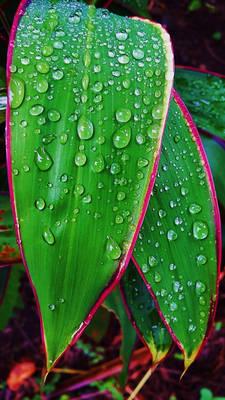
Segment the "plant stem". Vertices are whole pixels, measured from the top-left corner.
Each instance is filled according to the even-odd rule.
[[[146,382],[150,377],[156,368],[158,364],[155,364],[149,369],[141,380],[136,387],[129,397],[128,400],[132,400],[136,398],[135,397],[139,392],[142,388]]]

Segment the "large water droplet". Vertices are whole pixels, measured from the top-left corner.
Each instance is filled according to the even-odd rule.
[[[149,265],[152,267],[156,266],[158,263],[158,261],[155,256],[149,256],[148,259]]]
[[[126,32],[117,32],[116,34],[116,38],[120,41],[125,41],[127,39],[128,35]]]
[[[162,279],[160,274],[157,272],[155,272],[154,277],[155,282],[157,283],[161,282]]]
[[[84,193],[85,189],[83,185],[81,184],[76,184],[74,190],[74,194],[77,195],[82,195]]]
[[[41,61],[37,63],[36,66],[37,71],[43,74],[44,74],[48,73],[50,68],[48,63],[44,61]]]
[[[163,109],[161,105],[156,105],[158,106],[154,106],[152,110],[152,115],[154,119],[158,119],[157,120],[162,118],[162,113]]]
[[[52,245],[55,243],[55,238],[53,233],[49,227],[46,227],[43,233],[43,238],[47,244]]]
[[[201,254],[200,254],[196,257],[196,261],[198,266],[203,265],[205,265],[207,262],[207,257]]]
[[[110,168],[110,172],[115,175],[119,173],[121,169],[120,165],[117,163],[112,163]]]
[[[44,199],[42,198],[40,198],[36,200],[35,205],[37,209],[41,211],[45,208],[46,204]]]
[[[42,171],[46,171],[50,169],[53,163],[53,161],[51,157],[48,153],[44,148],[45,147],[39,147],[38,149],[34,151],[35,155],[34,160],[38,168]]]
[[[120,149],[125,147],[129,144],[131,137],[131,128],[128,126],[123,126],[116,131],[113,136],[113,142],[115,146],[115,147]]]
[[[87,157],[86,157],[85,153],[81,152],[77,152],[79,153],[76,153],[75,158],[75,163],[77,166],[81,166],[85,165],[86,161],[87,161]]]
[[[152,126],[148,127],[147,131],[147,135],[152,139],[157,139],[159,135],[159,126],[157,125],[153,125],[155,124],[151,125]]]
[[[59,70],[54,70],[56,71],[53,71],[52,75],[54,80],[60,80],[62,79],[64,75],[63,71]]]
[[[109,236],[108,237],[107,243],[106,247],[107,255],[110,259],[115,260],[117,260],[121,255],[121,250],[118,244]]]
[[[33,116],[38,116],[43,113],[44,109],[45,108],[41,105],[37,104],[33,106],[32,106],[29,111],[29,113]]]
[[[51,55],[52,55],[54,49],[53,48],[51,45],[47,45],[43,46],[43,47],[41,51],[44,56],[47,57]]]
[[[116,118],[118,122],[124,123],[129,121],[131,117],[131,111],[129,109],[123,108],[119,108],[116,112]]]
[[[167,237],[169,241],[173,241],[177,239],[177,233],[175,231],[171,230],[170,229],[167,233]]]
[[[203,294],[206,290],[206,286],[203,282],[199,281],[198,283],[197,281],[195,287],[197,295],[199,295]]]
[[[127,195],[123,192],[121,191],[117,193],[117,200],[120,201],[124,200],[126,196]]]
[[[129,57],[126,55],[122,55],[118,57],[118,62],[121,64],[128,64],[129,62]]]
[[[201,240],[205,239],[208,235],[208,227],[206,223],[202,221],[195,221],[193,224],[193,235],[197,240]]]
[[[41,76],[40,75],[37,79],[37,84],[36,88],[39,93],[43,93],[47,92],[48,88],[49,84],[48,86],[48,81]]]
[[[55,110],[49,110],[48,113],[48,117],[50,121],[55,122],[59,121],[59,120],[61,117],[61,115],[59,111]]]
[[[98,154],[97,154],[93,162],[92,167],[93,171],[97,173],[99,173],[104,170],[105,164],[104,159],[101,153],[100,153]]]
[[[196,214],[200,212],[202,208],[201,207],[199,204],[193,203],[189,206],[189,212],[192,214]]]
[[[137,49],[133,50],[132,54],[135,59],[139,60],[144,58],[144,52],[140,49]]]
[[[19,107],[22,103],[24,98],[25,92],[25,87],[24,83],[22,79],[17,77],[11,77],[10,84],[10,107],[14,109]]]
[[[89,120],[85,118],[87,117],[81,116],[78,122],[77,129],[78,135],[81,140],[86,140],[90,139],[93,135],[94,131],[94,128],[92,122]]]
[[[52,311],[55,311],[55,305],[53,304],[49,304],[48,308]]]

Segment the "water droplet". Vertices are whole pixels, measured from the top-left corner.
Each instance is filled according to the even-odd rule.
[[[151,267],[153,267],[157,265],[158,263],[158,261],[155,256],[149,256],[148,258],[148,262]]]
[[[139,60],[144,58],[144,52],[140,49],[137,49],[133,50],[132,54],[135,59]]]
[[[87,90],[89,83],[89,76],[86,74],[85,73],[82,79],[82,86],[84,90]]]
[[[196,257],[196,261],[198,266],[203,265],[205,265],[207,263],[207,259],[204,255],[200,254]]]
[[[126,32],[117,32],[116,34],[116,38],[120,41],[125,41],[127,39],[128,35]]]
[[[42,211],[46,206],[45,200],[42,198],[40,198],[35,201],[35,205],[38,210]]]
[[[182,196],[186,196],[187,195],[189,191],[188,188],[182,187],[181,187],[180,191]]]
[[[115,147],[120,149],[125,147],[129,144],[131,137],[131,128],[128,126],[123,126],[116,131],[113,136],[113,142]]]
[[[124,200],[126,196],[127,195],[123,192],[121,191],[117,193],[117,200],[120,201]]]
[[[106,249],[107,255],[110,259],[115,260],[117,260],[121,255],[121,250],[118,244],[109,236],[108,235],[107,240]]]
[[[81,116],[78,122],[77,129],[78,135],[81,140],[86,140],[90,139],[93,135],[94,131],[94,128],[92,122],[84,117],[85,116]]]
[[[53,233],[49,227],[46,227],[43,233],[43,238],[47,244],[52,245],[55,243],[55,238],[53,234]]]
[[[153,125],[155,124],[151,125],[152,126],[148,127],[147,131],[147,135],[152,139],[157,139],[159,135],[159,126],[157,125]]]
[[[53,161],[51,157],[48,153],[44,148],[45,147],[39,147],[38,149],[34,151],[35,155],[34,160],[38,168],[42,171],[46,171],[50,169],[53,163]]]
[[[87,52],[86,52],[83,58],[83,62],[85,67],[89,67],[89,66],[91,63],[91,57],[89,53]]]
[[[158,214],[160,218],[164,218],[167,214],[165,210],[161,209],[160,209],[158,213]]]
[[[75,164],[78,166],[84,166],[87,160],[87,158],[85,154],[86,153],[81,152],[77,152],[79,153],[76,153],[75,158]]]
[[[60,80],[62,79],[64,75],[63,71],[59,70],[55,70],[54,72],[53,70],[52,76],[54,80]]]
[[[157,283],[161,282],[162,279],[160,274],[157,272],[155,272],[154,277],[155,282]]]
[[[93,162],[92,167],[93,171],[97,173],[99,173],[104,170],[105,164],[104,159],[101,153],[100,153],[98,154],[97,154]]]
[[[17,77],[11,77],[10,84],[10,107],[13,109],[15,109],[19,107],[22,103],[24,99],[25,91],[25,87],[24,83],[22,79]]]
[[[202,209],[202,208],[199,204],[193,203],[189,206],[189,211],[191,214],[195,214],[199,213]]]
[[[112,163],[110,168],[110,172],[115,175],[119,173],[121,169],[119,164],[117,163]]]
[[[131,117],[131,111],[129,109],[123,108],[119,108],[116,112],[116,118],[118,122],[124,123],[129,121]]]
[[[60,143],[64,145],[65,144],[67,143],[68,139],[68,135],[64,133],[65,134],[61,134],[60,137]]]
[[[161,105],[156,105],[158,106],[154,106],[152,109],[152,114],[153,118],[158,120],[162,118],[162,113],[163,109]]]
[[[137,162],[138,167],[142,168],[147,166],[149,163],[149,161],[147,159],[140,157]]]
[[[54,304],[50,304],[48,307],[51,311],[55,311],[55,305]],[[50,360],[51,362],[53,361],[51,360]]]
[[[120,215],[116,215],[115,219],[115,223],[120,224],[124,222],[122,221],[124,221],[122,216]]]
[[[38,77],[37,78],[37,84],[36,88],[39,93],[43,93],[47,92],[48,88],[49,84],[48,86],[48,82],[47,80],[40,76]]]
[[[83,197],[82,202],[86,204],[88,204],[92,202],[92,196],[89,194],[87,194],[87,195]]]
[[[60,297],[56,300],[60,303],[65,303],[65,299],[61,297]]]
[[[43,46],[43,47],[41,51],[44,56],[47,57],[51,55],[52,55],[53,51],[53,47],[50,45],[47,45]]]
[[[55,122],[59,121],[59,120],[61,117],[60,111],[59,113],[57,110],[49,110],[48,113],[48,117],[50,121]]]
[[[50,134],[42,138],[42,143],[46,145],[50,144],[52,141],[56,139],[56,136],[54,134]]]
[[[66,174],[62,174],[60,178],[60,181],[64,183],[68,181],[68,175]]]
[[[44,109],[45,108],[41,105],[37,104],[33,106],[32,106],[30,110],[29,109],[29,113],[33,116],[38,116],[43,113]]]
[[[193,235],[197,240],[201,240],[205,239],[208,235],[208,227],[206,223],[202,221],[195,221],[193,224]]]
[[[171,302],[170,306],[170,310],[173,311],[175,311],[177,308],[178,307],[176,303],[175,302]]]
[[[43,74],[44,74],[48,73],[50,68],[48,63],[44,61],[41,61],[37,63],[36,66],[37,71]]]
[[[143,264],[142,268],[141,268],[143,273],[145,274],[149,272],[149,266],[147,264]]]
[[[167,237],[169,241],[173,241],[177,239],[177,233],[175,231],[171,230],[170,229],[167,233]]]
[[[129,57],[127,55],[123,55],[118,57],[118,62],[121,64],[128,64],[130,60],[129,61]]]
[[[199,295],[203,294],[206,290],[206,285],[203,283],[199,281],[198,283],[197,281],[195,287],[197,295]]]
[[[126,78],[128,79],[124,79],[122,83],[122,84],[125,89],[129,89],[130,87],[131,82],[130,79]]]
[[[74,193],[76,195],[82,195],[84,193],[85,189],[83,185],[81,184],[77,184],[76,186],[75,184]]]

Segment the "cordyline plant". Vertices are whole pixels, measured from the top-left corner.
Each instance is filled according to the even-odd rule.
[[[151,353],[153,368],[165,358],[175,341],[184,354],[184,371],[195,360],[209,336],[214,318],[217,300],[221,245],[220,219],[213,179],[203,146],[193,120],[173,85],[174,67],[173,53],[169,35],[162,26],[148,19],[136,17],[128,18],[113,14],[106,10],[74,0],[22,0],[14,19],[8,48],[7,71],[8,98],[6,120],[7,169],[11,207],[4,176],[1,180],[1,203],[2,223],[5,228],[1,230],[1,262],[0,277],[2,309],[5,313],[3,293],[16,268],[15,266],[8,281],[9,266],[23,262],[32,286],[40,316],[42,336],[46,355],[46,374],[50,371],[69,345],[77,341],[104,300],[107,307],[115,310],[120,317],[122,303],[118,303],[120,294],[136,331]],[[203,141],[213,172],[220,202],[224,205],[223,182],[218,166],[224,158],[225,119],[223,105],[225,94],[225,82],[222,76],[176,67],[174,84],[188,106],[195,121],[205,135]],[[4,121],[4,108],[6,93],[1,90],[1,121]],[[130,347],[125,352],[130,355],[134,342],[133,328],[130,324]],[[119,281],[120,293],[110,292]],[[18,246],[12,225],[12,213],[14,222]],[[145,16],[145,2],[140,16]],[[4,90],[4,70],[1,85]]]

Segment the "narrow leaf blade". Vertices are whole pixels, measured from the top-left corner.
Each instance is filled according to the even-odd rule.
[[[220,261],[221,239],[219,211],[212,179],[207,160],[196,129],[187,110],[178,95],[176,94],[171,103],[166,128],[158,172],[152,197],[133,253],[137,264],[157,303],[162,317],[174,339],[184,353],[185,361],[185,370],[193,362],[208,337],[215,313],[218,288],[218,276]]]
[[[173,59],[168,35],[157,24],[118,17],[103,10],[72,1],[43,2],[39,0],[22,1],[14,21],[10,43],[8,62],[8,76],[11,103],[7,115],[7,147],[11,194],[15,224],[24,262],[28,268],[40,308],[43,334],[45,343],[48,370],[73,339],[77,340],[111,287],[121,275],[127,264],[143,218],[154,179],[161,141],[171,90],[173,70]],[[151,97],[152,90],[149,86],[160,79],[162,85],[161,96],[156,100]],[[154,138],[147,136],[145,127],[154,121]],[[146,68],[151,54],[152,66],[146,77]],[[122,41],[126,53],[121,56],[120,49]],[[26,60],[21,71],[21,53]],[[146,37],[151,38],[158,49],[154,48]],[[143,104],[141,98],[136,103],[136,97],[140,93],[143,97]]]

